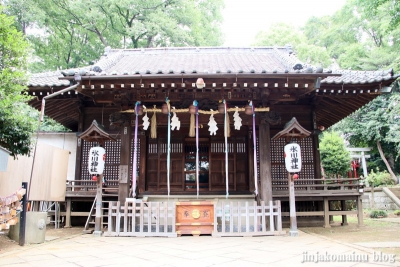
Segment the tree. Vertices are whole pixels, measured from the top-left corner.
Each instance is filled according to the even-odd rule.
[[[29,39],[34,45],[35,55],[39,58],[32,66],[33,71],[41,71],[59,68],[73,68],[89,64],[99,56],[108,45],[114,48],[164,47],[175,46],[216,46],[222,44],[222,36],[220,28],[223,0],[195,0],[191,1],[179,0],[99,0],[81,1],[59,0],[30,0],[43,15],[31,19],[30,23],[37,26],[41,29],[35,34],[27,32]],[[19,10],[16,0],[6,0],[9,12],[14,14],[24,12]],[[30,14],[27,9],[25,18]]]
[[[333,177],[337,177],[346,173],[350,168],[350,162],[351,160],[349,152],[346,150],[343,138],[341,138],[337,132],[332,131],[330,132],[325,132],[322,137],[319,148],[320,152],[321,161],[325,172],[328,176]]]
[[[24,39],[22,33],[18,31],[13,25],[14,19],[4,14],[0,11],[0,145],[10,151],[12,156],[23,155],[29,154],[31,142],[31,135],[34,131],[35,121],[28,116],[24,110],[24,104],[29,98],[25,92],[26,88],[25,85],[27,81],[26,72],[26,62],[28,50],[28,44]]]
[[[392,178],[397,184],[397,178],[393,170],[395,157],[400,151],[396,151],[395,148],[398,147],[398,141],[396,131],[397,126],[393,125],[393,122],[399,122],[396,109],[393,105],[391,95],[382,95],[377,98],[338,124],[336,128],[343,132],[350,144],[357,146],[366,146],[375,147],[378,151],[381,158]],[[394,98],[398,99],[397,92]],[[390,107],[392,107],[391,113],[390,111]]]
[[[357,0],[357,5],[363,8],[367,16],[371,18],[375,17],[381,10],[385,10],[385,13],[388,13],[390,18],[390,29],[394,29],[400,25],[400,2],[396,0]]]
[[[302,32],[298,30],[293,26],[288,24],[282,23],[277,23],[271,25],[268,31],[262,31],[257,34],[254,41],[253,45],[258,46],[280,46],[291,45],[296,52],[299,59],[303,60],[304,62],[316,64],[324,67],[328,67],[331,63],[331,61],[326,49],[307,43],[306,39]]]

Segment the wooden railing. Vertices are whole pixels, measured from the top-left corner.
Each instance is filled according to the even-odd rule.
[[[308,193],[324,195],[343,194],[347,195],[349,194],[360,195],[364,186],[362,180],[359,178],[332,178],[327,179],[303,179],[295,180],[294,185],[296,194],[310,194]],[[288,194],[288,188],[287,181],[281,180],[273,180],[272,189],[273,187],[273,195],[284,195]]]
[[[89,180],[67,180],[66,187],[66,195],[69,196],[95,196],[96,192],[97,185],[97,181]],[[107,182],[103,187],[103,193],[105,194],[109,193],[107,194],[117,193],[118,191],[118,187],[112,186],[107,185]]]
[[[260,205],[257,205],[257,202],[247,202],[243,203],[237,202],[230,202],[228,204],[221,202],[216,206],[213,236],[217,237],[228,236],[253,236],[276,235],[281,235],[286,233],[282,231],[281,208],[280,201],[270,201],[268,206],[262,201]]]
[[[130,236],[145,237],[149,236],[168,237],[177,237],[177,234],[175,230],[175,203],[161,202],[144,202],[126,201],[124,206],[121,206],[120,201],[116,202],[110,202],[108,210],[108,228],[106,232],[104,232],[104,236]]]

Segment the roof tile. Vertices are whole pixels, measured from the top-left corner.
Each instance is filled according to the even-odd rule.
[[[383,71],[360,71],[344,70],[338,69],[333,71],[329,70],[325,70],[304,64],[289,50],[285,47],[230,48],[216,47],[208,47],[196,48],[180,47],[178,48],[157,48],[135,49],[109,49],[100,59],[95,65],[77,69],[68,70],[63,74],[68,75],[75,73],[84,73],[84,75],[125,75],[167,73],[205,73],[233,73],[237,72],[244,73],[325,73],[342,74],[342,76],[333,76],[327,77],[321,81],[321,83],[332,84],[359,84],[377,82],[394,78],[393,70]],[[63,76],[61,71],[50,72],[32,75],[29,81],[29,86],[68,86],[69,82],[65,80],[59,80],[58,78]]]

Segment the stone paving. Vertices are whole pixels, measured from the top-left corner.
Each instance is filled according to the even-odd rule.
[[[0,254],[0,266],[14,267],[47,266],[59,266],[63,267],[82,266],[88,267],[101,266],[188,266],[192,267],[201,266],[227,266],[231,267],[270,266],[357,266],[400,266],[400,262],[393,259],[393,255],[380,253],[368,248],[335,241],[321,236],[308,234],[299,231],[299,237],[281,236],[253,237],[230,237],[214,238],[210,236],[202,236],[198,237],[184,236],[177,238],[149,238],[127,237],[98,237],[91,235],[80,235],[63,239],[59,239],[41,244],[22,247],[17,251]]]

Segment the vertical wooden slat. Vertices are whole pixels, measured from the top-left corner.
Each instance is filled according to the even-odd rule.
[[[156,218],[156,233],[160,232],[159,231],[160,223],[160,202],[157,202],[156,205],[156,216],[155,214]]]
[[[124,225],[123,232],[126,233],[127,233],[128,229],[128,207],[129,203],[127,202],[125,202],[124,209]]]
[[[229,207],[230,224],[230,232],[233,233],[234,224],[233,215],[233,211],[234,211],[233,207],[233,203],[231,200]]]
[[[253,217],[254,225],[254,230],[252,231],[256,232],[258,231],[257,218],[257,203],[255,200],[253,203],[253,207],[254,219]]]
[[[172,209],[172,213],[171,215],[172,219],[172,232],[175,233],[176,231],[176,206],[173,202]]]
[[[139,228],[139,232],[142,233],[143,233],[144,216],[144,203],[142,203],[144,202],[140,203],[140,208],[139,213],[140,219],[139,217],[140,222],[138,223],[140,223]]]
[[[224,233],[225,233],[225,206],[223,202],[221,202],[221,211],[222,217],[221,215],[222,228],[221,232]]]
[[[108,233],[111,233],[113,230],[112,215],[112,208],[114,203],[112,200],[109,204],[108,211]]]
[[[164,202],[163,205],[163,220],[164,232],[165,234],[168,230],[168,202]]]
[[[273,232],[275,228],[274,223],[274,211],[273,213],[274,208],[273,201],[269,201],[270,218],[270,231]]]
[[[116,232],[118,236],[120,232],[120,201],[117,201],[116,212]]]
[[[214,203],[214,230],[213,234],[217,234],[218,230],[217,232],[217,225],[218,219],[217,221],[218,213],[218,208],[215,202]]]
[[[278,231],[282,231],[282,224],[281,209],[281,202],[278,200],[275,201],[277,208],[277,214],[278,212],[277,217],[278,222],[277,225],[277,229]]]
[[[249,231],[249,206],[247,201],[245,206],[246,208],[246,233],[250,232]]]
[[[136,232],[136,216],[137,204],[138,203],[134,202],[132,204],[132,231],[133,233]]]
[[[261,207],[262,211],[261,214],[262,230],[264,232],[266,232],[266,209],[265,202],[263,201],[261,201]],[[270,210],[269,210],[270,212],[272,211]]]
[[[151,216],[152,210],[152,202],[148,202],[148,208],[147,206],[148,214],[147,212],[148,226],[148,233],[152,232],[151,231],[151,226],[152,214]]]
[[[241,213],[241,206],[240,202],[237,203],[238,219],[238,231],[239,233],[242,232],[241,225],[241,216],[242,218]]]

